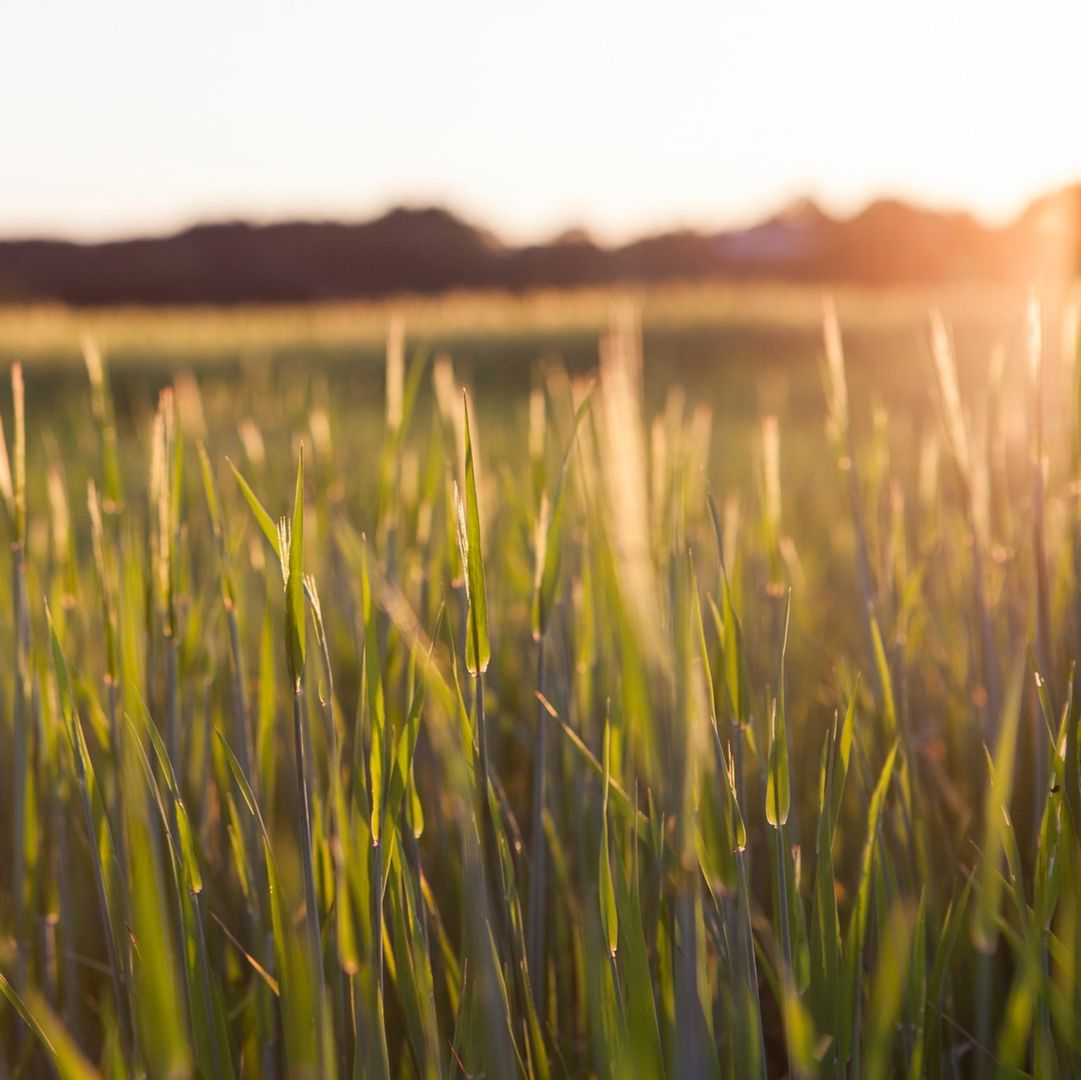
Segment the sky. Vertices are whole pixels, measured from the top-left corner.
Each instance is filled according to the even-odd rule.
[[[889,194],[1004,221],[1034,195],[1081,177],[1078,124],[1081,3],[1064,0],[909,0],[724,0],[646,4],[623,0],[480,3],[463,0],[391,0],[382,4],[237,0],[119,3],[108,0],[0,0],[0,236],[52,235],[88,240],[173,229],[223,217],[364,219],[397,204],[442,204],[514,241],[540,240],[574,226],[611,241],[673,226],[723,226],[750,222],[805,194],[837,213],[852,213],[872,198]]]

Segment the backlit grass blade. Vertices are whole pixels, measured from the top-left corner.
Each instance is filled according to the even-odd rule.
[[[119,462],[118,437],[113,402],[107,374],[100,350],[92,337],[85,336],[82,343],[83,355],[91,389],[91,408],[98,428],[102,457],[103,492],[108,510],[115,512],[124,504],[124,495]]]
[[[188,973],[188,1000],[196,1061],[202,1071],[217,1076],[232,1076],[232,1062],[221,1050],[225,1034],[225,1020],[219,1011],[214,978],[211,974],[200,897],[203,890],[203,879],[195,837],[187,810],[180,796],[175,773],[164,743],[146,712],[141,715],[143,731],[146,735],[165,785],[164,792],[159,785],[149,759],[137,739],[137,732],[133,731],[132,745],[137,747],[148,788],[158,809],[171,854],[179,923],[184,943],[184,955]]]
[[[834,824],[832,813],[835,785],[843,784],[843,776],[839,779],[835,734],[826,736],[823,747],[820,770],[820,804],[815,852],[816,861],[811,930],[811,1002],[818,1027],[835,1039],[839,1025],[838,1015],[841,963],[841,938],[836,895],[836,882],[833,856]]]
[[[590,407],[592,384],[576,410],[571,438],[566,448],[547,517],[540,515],[538,521],[536,560],[532,615],[532,627],[534,639],[539,641],[546,632],[558,584],[563,555],[569,467],[581,424]]]
[[[897,718],[892,679],[890,669],[877,619],[871,616],[871,633],[878,680],[882,695],[882,707],[888,735],[892,736],[896,733],[897,725]]]
[[[617,858],[614,862],[615,868],[614,883],[619,936],[623,944],[620,960],[624,974],[622,985],[627,998],[628,1056],[626,1067],[628,1072],[642,1077],[657,1076],[663,1072],[663,1054],[643,923],[642,899],[635,882],[627,882],[622,860]]]
[[[294,757],[297,795],[297,826],[301,847],[301,875],[304,883],[307,963],[302,965],[295,956],[295,950],[281,935],[280,963],[291,966],[298,992],[310,1001],[315,1021],[315,1042],[321,1062],[325,1043],[323,999],[323,955],[313,839],[312,784],[304,710],[304,672],[306,645],[306,617],[303,562],[304,534],[304,483],[303,452],[302,448],[296,475],[291,519],[282,518],[276,529],[269,515],[237,470],[232,468],[251,511],[264,535],[278,556],[284,584],[286,615],[285,636],[286,656],[292,700]]]
[[[531,618],[533,639],[537,642],[536,693],[532,806],[530,834],[533,839],[527,913],[528,955],[529,975],[537,998],[536,1007],[542,1023],[545,1015],[547,972],[544,958],[547,890],[547,853],[543,824],[547,803],[548,774],[550,767],[550,727],[552,719],[544,696],[546,681],[546,635],[559,579],[564,541],[563,533],[567,502],[567,473],[580,422],[590,404],[588,391],[576,413],[571,440],[565,451],[551,510],[547,495],[538,484],[540,503],[536,525],[534,586]],[[531,424],[543,425],[544,401],[539,392],[531,400]],[[534,465],[535,474],[543,472],[543,460]],[[540,420],[535,420],[537,407],[533,402],[539,402]]]
[[[608,802],[609,782],[611,773],[610,766],[611,726],[606,722],[604,736],[603,769],[603,787],[601,817],[601,830],[598,879],[600,892],[599,899],[602,924],[609,956],[613,958],[617,955],[619,932],[619,922],[613,883],[609,847],[608,816]]]
[[[14,500],[14,485],[6,437],[2,417],[0,417],[0,497],[10,520],[14,522],[15,505]]]
[[[296,478],[295,495],[290,529],[283,534],[279,527],[279,536],[288,535],[288,544],[280,545],[279,552],[286,577],[285,586],[289,668],[291,681],[295,689],[299,689],[304,669],[306,646],[306,626],[303,573],[304,519],[303,494],[303,449],[301,449]]]
[[[232,461],[227,461],[255,520],[276,555],[281,556],[278,531],[273,519],[263,506],[248,483]]]
[[[1077,671],[1071,669],[1070,691],[1064,711],[1063,725],[1065,730],[1063,753],[1063,778],[1064,798],[1074,838],[1081,836],[1081,758],[1079,758],[1079,723],[1081,723],[1081,713],[1078,708],[1079,702],[1075,684]]]
[[[405,722],[399,734],[393,756],[393,767],[385,801],[385,816],[387,821],[396,821],[408,796],[410,804],[417,799],[418,805],[412,813],[423,813],[417,797],[414,773],[414,758],[420,731],[421,717],[427,697],[427,683],[422,677],[416,680]],[[419,838],[423,823],[423,818],[410,822]],[[430,662],[434,641],[430,646],[428,657]]]
[[[774,704],[771,714],[769,759],[767,765],[766,821],[776,829],[786,824],[790,807],[791,793],[786,734],[785,730],[783,704],[778,700]]]
[[[395,971],[411,1047],[421,1075],[433,1079],[440,1075],[439,1066],[441,1055],[431,970],[423,936],[422,925],[417,916],[414,893],[407,877],[400,878],[400,888],[390,888],[389,895],[392,905],[389,921],[394,954],[399,960]]]
[[[216,734],[235,784],[249,812],[257,821],[261,838],[261,856],[264,862],[268,886],[267,905],[269,909],[274,958],[279,976],[280,1012],[290,1066],[294,1073],[315,1076],[319,1054],[319,1034],[310,1021],[317,1012],[317,1005],[308,970],[310,966],[304,956],[291,923],[287,922],[282,906],[282,893],[278,871],[269,834],[257,799],[223,733],[217,729]]]
[[[372,954],[371,961],[374,970],[375,1026],[374,1038],[378,1045],[378,1051],[373,1050],[373,1068],[382,1074],[388,1071],[383,1014],[384,921],[383,914],[383,893],[386,870],[382,836],[386,779],[389,763],[389,742],[394,736],[387,728],[384,701],[383,678],[368,569],[368,554],[365,542],[362,557],[362,593],[364,636],[365,682],[367,689],[370,735],[368,770],[370,805],[370,829],[369,914],[371,925]]]
[[[902,905],[895,905],[891,911],[874,976],[871,990],[864,1075],[870,1080],[881,1080],[895,1073],[892,1063],[897,1024],[901,1017],[910,965],[912,961],[913,914]]]
[[[459,540],[468,588],[468,619],[466,635],[466,656],[467,670],[475,676],[487,670],[491,655],[488,627],[487,603],[481,542],[481,534],[474,459],[470,430],[467,400],[463,394],[463,407],[465,450],[465,502],[458,498]]]
[[[388,767],[387,738],[382,671],[368,566],[368,550],[365,542],[362,561],[362,599],[363,611],[365,676],[371,740],[368,763],[372,842],[376,847],[380,844],[383,820],[385,779]]]
[[[984,953],[993,952],[998,936],[998,920],[1002,880],[1000,874],[1002,854],[1009,860],[1014,844],[1009,814],[1016,757],[1016,746],[1020,715],[1020,670],[1013,678],[1007,697],[1004,714],[998,727],[999,735],[993,758],[987,753],[987,766],[990,777],[986,790],[983,809],[983,830],[981,848],[981,868],[977,883],[976,906],[972,926],[972,940],[977,949]],[[1022,868],[1015,861],[1008,867],[1012,881]]]
[[[240,628],[237,610],[237,597],[225,534],[225,527],[219,492],[212,465],[204,444],[199,442],[198,450],[203,488],[217,550],[221,591],[229,633],[228,645],[233,687],[233,730],[242,764],[248,777],[255,783],[257,775],[255,765],[256,761]]]
[[[62,1080],[99,1080],[100,1074],[87,1059],[41,994],[31,989],[18,994],[4,975],[0,973],[0,991],[39,1040],[47,1052],[51,1063]]]
[[[937,1066],[945,1034],[943,1029],[946,986],[955,949],[962,936],[975,876],[969,875],[961,892],[950,903],[946,911],[941,934],[927,981],[923,1027],[924,1044],[919,1054],[920,1058],[928,1067]]]
[[[128,994],[126,970],[122,963],[123,954],[117,936],[117,920],[109,901],[109,871],[107,864],[113,854],[108,821],[103,814],[100,828],[94,811],[92,791],[94,780],[94,769],[79,719],[74,707],[71,681],[66,661],[51,615],[47,612],[49,624],[53,669],[85,818],[103,934],[108,958],[116,1018],[121,1029],[124,1052],[129,1054],[134,1035],[129,1020],[131,1003]]]
[[[861,973],[866,932],[870,911],[872,883],[875,877],[876,853],[884,804],[892,778],[898,749],[896,742],[889,751],[868,804],[866,832],[859,867],[858,887],[846,937],[842,987],[841,1024],[838,1042],[841,1061],[852,1061],[858,1067],[861,1031],[862,993]]]
[[[134,970],[134,998],[142,1051],[152,1072],[158,1075],[185,1075],[191,1070],[191,1048],[181,990],[185,983],[172,940],[170,922],[166,914],[171,906],[167,901],[158,845],[150,826],[152,821],[145,798],[141,797],[138,767],[133,759],[134,751],[129,745],[125,758],[125,789],[129,794],[125,807],[125,820],[129,857],[139,872],[131,874],[133,932],[138,945]]]

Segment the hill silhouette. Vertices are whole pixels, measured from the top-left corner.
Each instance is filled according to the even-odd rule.
[[[991,228],[965,213],[931,211],[896,200],[879,200],[849,219],[834,219],[806,199],[749,228],[719,232],[684,230],[646,236],[621,246],[602,247],[582,231],[568,232],[544,244],[515,247],[439,208],[399,208],[364,223],[294,221],[260,226],[238,221],[195,226],[175,235],[92,244],[46,239],[0,241],[0,302],[54,301],[72,305],[277,303],[371,298],[402,293],[428,294],[454,289],[558,287],[703,279],[755,279],[892,284],[932,283],[951,280],[1001,280],[1078,270],[1081,183],[1037,200],[1009,225]]]

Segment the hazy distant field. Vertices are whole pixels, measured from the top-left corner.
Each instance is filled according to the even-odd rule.
[[[823,289],[788,285],[689,285],[648,289],[555,291],[522,294],[463,294],[431,299],[408,297],[386,302],[234,309],[70,309],[55,307],[0,307],[0,358],[25,361],[29,380],[48,380],[50,410],[70,387],[79,408],[83,337],[90,335],[106,357],[117,389],[136,408],[151,407],[158,388],[175,371],[196,373],[211,386],[282,385],[312,380],[354,390],[353,405],[364,406],[381,387],[386,335],[395,318],[404,325],[409,353],[449,354],[463,380],[476,380],[482,407],[525,392],[540,365],[555,358],[578,373],[596,366],[598,342],[618,301],[629,299],[640,316],[646,353],[645,390],[652,401],[676,384],[709,403],[728,424],[754,423],[761,412],[788,412],[795,423],[818,422],[824,414],[820,370]],[[845,331],[850,384],[856,400],[876,399],[917,418],[928,412],[927,381],[931,371],[926,318],[932,307],[942,309],[956,338],[961,382],[981,381],[996,346],[1017,350],[1023,331],[1024,292],[1004,287],[960,286],[927,290],[847,288],[832,290]],[[1058,335],[1051,335],[1048,362],[1058,365]],[[1059,323],[1063,298],[1056,292],[1050,322]],[[1016,377],[1018,364],[1009,364],[1005,377]]]
[[[160,1075],[647,1076],[660,1075],[1074,1075],[1081,1069],[1081,768],[1073,664],[1081,643],[1081,462],[1075,310],[1058,295],[1030,313],[1023,293],[836,291],[837,324],[826,320],[820,290],[750,287],[481,297],[264,311],[0,311],[0,364],[23,363],[0,393],[0,535],[13,553],[0,582],[0,632],[12,660],[0,673],[0,986],[16,1009],[0,1013],[0,1075]]]
[[[670,388],[678,387],[714,411],[716,456],[727,482],[746,481],[748,444],[764,413],[783,414],[788,435],[818,442],[825,416],[821,366],[823,290],[815,287],[698,285],[625,291],[587,290],[523,294],[463,294],[431,299],[405,297],[395,301],[287,308],[78,310],[52,307],[0,308],[0,358],[25,361],[28,380],[48,390],[30,398],[30,409],[79,416],[85,408],[82,343],[88,334],[105,355],[124,418],[153,410],[159,389],[176,373],[197,375],[205,394],[221,393],[235,414],[265,411],[265,393],[273,387],[297,394],[325,393],[361,416],[382,410],[383,366],[388,328],[398,319],[404,328],[408,356],[449,356],[460,379],[475,386],[478,408],[505,419],[509,410],[524,410],[526,394],[544,365],[556,360],[574,374],[595,369],[599,342],[618,303],[629,299],[640,316],[645,352],[644,391],[651,408],[660,408]],[[961,286],[937,290],[842,288],[833,291],[845,335],[849,383],[857,425],[869,424],[874,404],[888,406],[903,439],[935,422],[927,385],[932,374],[928,329],[928,311],[941,308],[955,337],[960,381],[966,388],[983,384],[998,346],[1015,356],[1023,345],[1025,293],[1015,289]],[[1051,333],[1046,345],[1048,367],[1058,371],[1060,334]],[[1004,369],[1005,386],[1018,388],[1023,366],[1014,359]],[[1056,295],[1048,324],[1061,325],[1063,298]]]
[[[547,291],[519,294],[458,294],[434,298],[407,297],[379,302],[260,308],[71,309],[52,306],[0,307],[0,351],[40,365],[57,366],[81,361],[80,337],[89,332],[109,356],[115,373],[133,365],[231,366],[295,360],[380,360],[390,319],[403,318],[410,341],[451,350],[471,363],[498,363],[500,367],[520,367],[548,351],[561,351],[573,366],[594,362],[598,335],[608,326],[614,301],[627,297],[635,304],[648,337],[667,347],[667,352],[652,359],[651,367],[683,363],[799,359],[800,352],[819,348],[823,288],[756,284],[663,286],[648,289]],[[859,341],[868,336],[887,341],[890,349],[907,348],[913,335],[923,336],[928,309],[940,306],[963,333],[976,328],[986,339],[1016,333],[1015,318],[1026,300],[1022,291],[1005,287],[957,286],[922,290],[841,287],[831,290],[847,332]]]

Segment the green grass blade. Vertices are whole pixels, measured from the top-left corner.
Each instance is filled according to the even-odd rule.
[[[100,1074],[86,1058],[60,1020],[38,992],[31,989],[19,995],[5,976],[0,973],[0,991],[39,1040],[47,1052],[53,1066],[62,1080],[100,1080]]]
[[[619,933],[619,921],[612,876],[609,846],[608,815],[608,798],[610,774],[611,725],[606,723],[604,736],[601,840],[599,854],[599,896],[601,920],[609,956],[615,957],[617,953]]]
[[[465,494],[464,505],[459,497],[459,542],[467,577],[469,607],[466,644],[467,670],[474,675],[486,672],[491,655],[488,626],[487,603],[481,542],[481,534],[475,470],[467,401],[463,394],[463,407],[465,442]]]
[[[281,559],[281,554],[278,531],[273,519],[265,509],[246,480],[232,461],[227,459],[229,465],[253,516],[260,529],[277,556]]]

